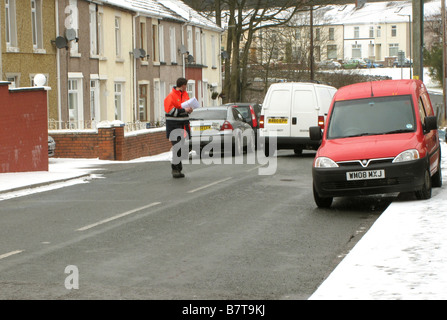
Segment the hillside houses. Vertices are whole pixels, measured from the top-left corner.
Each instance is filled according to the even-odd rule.
[[[310,31],[312,25],[313,35],[313,55],[314,61],[330,60],[369,59],[377,61],[392,63],[397,57],[399,51],[403,51],[406,58],[411,59],[412,1],[393,1],[391,2],[369,2],[357,7],[354,2],[350,4],[319,6],[313,8],[313,20],[310,24],[310,10],[304,10],[294,16],[288,25],[277,27],[275,31],[259,33],[252,46],[253,60],[257,63],[265,63],[271,56],[265,53],[270,45],[273,51],[273,62],[295,62],[307,64],[310,50]],[[424,14],[426,23],[440,15],[440,1],[429,1],[424,3]],[[425,28],[426,47],[430,45],[431,33],[432,28]]]
[[[151,0],[0,0],[0,71],[2,80],[10,81],[10,86],[19,87],[33,86],[34,74],[44,74],[51,89],[48,93],[49,129],[79,129],[94,128],[98,122],[118,120],[128,124],[139,123],[154,125],[162,123],[164,118],[163,101],[179,76],[189,78],[188,94],[197,98],[202,105],[217,104],[212,98],[213,92],[221,92],[222,77],[220,63],[221,34],[223,30],[213,22],[204,18],[180,0],[159,1]]]

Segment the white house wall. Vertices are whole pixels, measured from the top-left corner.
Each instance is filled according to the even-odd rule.
[[[119,116],[121,121],[126,122],[130,122],[134,120],[133,94],[133,55],[129,54],[133,51],[132,26],[132,14],[126,11],[118,10],[113,7],[104,6],[104,57],[99,64],[99,71],[100,79],[103,79],[101,90],[102,101],[106,101],[105,111],[102,115],[102,120],[107,120],[111,121],[115,120],[115,84],[118,83],[122,85],[122,112]],[[119,17],[121,23],[120,27],[121,35],[121,53],[120,57],[116,57],[115,24],[115,17]]]

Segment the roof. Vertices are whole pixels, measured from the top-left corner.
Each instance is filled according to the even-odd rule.
[[[395,95],[405,95],[412,94],[413,91],[419,87],[423,86],[423,82],[419,80],[409,79],[402,80],[387,80],[366,82],[358,83],[339,88],[335,95],[335,101],[351,100],[356,99],[371,98],[373,93],[373,97],[381,97]]]
[[[338,25],[388,23],[408,22],[410,16],[412,16],[412,1],[404,1],[376,2],[368,2],[358,9],[355,4],[331,5],[320,7],[314,11],[314,25]],[[424,3],[424,16],[429,17],[436,14],[440,14],[441,10],[441,2],[438,0]],[[301,16],[306,25],[308,22],[308,12],[303,12],[297,15],[299,17]]]
[[[180,21],[185,22],[185,21],[180,15],[164,6],[159,3],[159,1],[151,0],[101,0],[104,4],[108,4],[116,6],[125,9],[133,11],[138,13],[152,17],[176,19]]]
[[[218,27],[216,23],[205,17],[195,10],[180,0],[100,0],[102,3],[111,5],[136,12],[140,14],[162,19],[172,19],[180,21],[182,23],[199,27],[203,29],[219,32],[223,32],[222,28]]]
[[[158,2],[167,8],[179,15],[184,19],[188,21],[188,25],[192,25],[197,26],[202,28],[219,32],[223,32],[223,29],[219,27],[216,23],[209,19],[205,17],[195,10],[180,0],[158,0]]]

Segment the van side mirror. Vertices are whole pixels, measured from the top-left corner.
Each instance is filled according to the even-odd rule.
[[[318,126],[312,126],[314,127],[309,127],[309,135],[311,140],[315,140],[318,141],[322,139],[322,131],[320,127]]]
[[[437,117],[435,116],[426,116],[424,120],[424,131],[427,133],[431,131],[431,130],[435,130],[438,129],[437,121]]]

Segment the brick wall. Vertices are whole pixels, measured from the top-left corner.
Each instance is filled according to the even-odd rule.
[[[98,158],[102,160],[112,160],[125,161],[158,154],[169,151],[172,146],[166,137],[166,133],[164,129],[151,129],[136,131],[125,135],[123,124],[116,125],[110,124],[99,127],[96,132],[96,130],[73,131],[69,130],[53,130],[48,132],[54,139],[56,143],[55,157],[62,158]]]
[[[0,82],[0,173],[11,172],[44,171],[48,171],[48,141],[47,118],[47,91],[42,87],[11,89],[8,88],[8,82]]]

